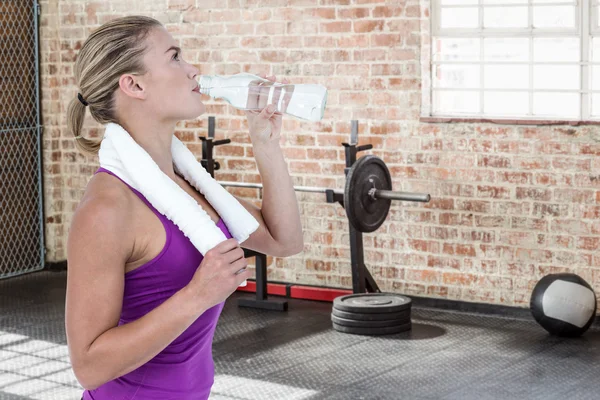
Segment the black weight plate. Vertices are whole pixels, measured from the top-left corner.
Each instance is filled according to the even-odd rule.
[[[390,173],[384,161],[377,157],[372,155],[368,155],[357,160],[348,172],[347,177],[344,195],[344,203],[347,216],[350,222],[355,229],[361,232],[372,232],[378,229],[384,222],[388,214],[391,204],[391,200],[387,199],[372,199],[369,195],[369,190],[373,188],[381,190],[392,190],[392,182]]]
[[[402,311],[394,313],[383,313],[379,314],[371,313],[359,313],[342,311],[334,308],[332,310],[332,315],[340,318],[352,320],[357,321],[371,321],[394,320],[410,320],[411,314],[411,310],[409,309]]]
[[[397,320],[391,320],[369,321],[353,320],[340,318],[333,315],[331,317],[332,322],[340,326],[353,327],[375,328],[392,327],[406,324],[411,322],[410,317]]]
[[[342,311],[358,313],[393,313],[403,311],[411,308],[412,300],[405,296],[395,294],[379,293],[367,293],[365,294],[354,294],[342,296],[335,298],[333,304],[333,308]]]
[[[333,322],[333,329],[340,332],[352,334],[365,335],[382,335],[399,333],[407,331],[411,329],[412,325],[411,323],[390,327],[376,328],[370,328],[350,327],[339,325]]]

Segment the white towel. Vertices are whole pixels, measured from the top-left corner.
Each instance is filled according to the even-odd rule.
[[[114,123],[108,123],[99,152],[100,166],[115,174],[144,195],[153,206],[176,225],[198,250],[203,255],[219,243],[226,240],[225,236],[194,198],[163,173],[147,152],[139,146],[124,128]],[[259,227],[258,221],[228,192],[208,173],[194,155],[177,137],[173,136],[171,148],[175,170],[179,173],[208,200],[226,224],[232,236],[241,244]]]

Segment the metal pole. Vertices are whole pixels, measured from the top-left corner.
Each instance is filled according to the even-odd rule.
[[[262,184],[237,182],[226,181],[219,181],[217,182],[223,186],[250,188],[264,189]],[[295,191],[304,192],[325,193],[327,189],[319,187],[297,186],[293,186]],[[344,190],[334,189],[334,192],[342,194]]]
[[[417,202],[429,202],[431,197],[429,194],[414,193],[408,192],[400,192],[383,190],[379,190],[375,189],[373,195],[375,199],[384,199],[397,200]]]
[[[429,202],[431,197],[429,194],[405,192],[400,192],[384,190],[371,189],[368,194],[375,199],[385,199],[418,202]],[[225,181],[219,181],[218,183],[224,186],[250,188],[263,189],[263,184]],[[298,186],[294,186],[294,191],[303,192],[324,193],[329,189],[318,187]],[[332,189],[334,193],[342,194],[345,192],[340,189]]]
[[[266,255],[261,253],[255,255],[255,271],[256,293],[256,300],[267,300],[267,274]]]
[[[40,224],[40,241],[39,239],[40,268],[44,268],[46,259],[45,236],[44,194],[43,173],[42,140],[43,128],[41,124],[41,98],[40,94],[39,41],[39,28],[40,6],[37,0],[33,0],[34,42],[35,54],[34,58],[35,62],[35,82],[36,97],[35,101],[36,117],[36,137],[38,176],[37,188],[39,193],[38,202],[39,211],[38,212],[38,220]]]
[[[365,272],[366,268],[364,262],[363,238],[362,233],[357,230],[349,223],[350,248],[351,252],[352,285],[353,287],[353,293],[366,293],[366,289]]]

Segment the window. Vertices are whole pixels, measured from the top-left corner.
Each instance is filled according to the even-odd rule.
[[[600,120],[600,0],[431,0],[432,18],[431,22],[430,79],[424,87],[429,87],[428,101],[424,103],[424,114],[436,117],[458,117],[523,119]]]

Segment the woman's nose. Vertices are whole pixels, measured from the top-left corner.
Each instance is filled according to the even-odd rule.
[[[189,64],[190,68],[189,71],[189,75],[191,79],[194,79],[197,75],[201,74],[200,73],[199,69],[194,66],[195,65]]]

